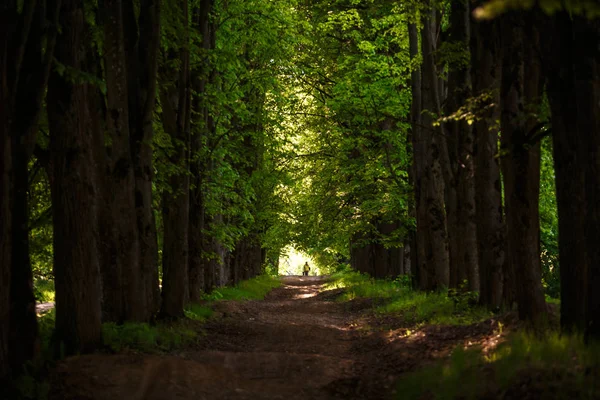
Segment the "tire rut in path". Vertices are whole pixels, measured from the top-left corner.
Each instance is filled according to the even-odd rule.
[[[382,398],[381,385],[373,374],[377,368],[367,362],[360,349],[365,336],[353,329],[355,316],[321,290],[325,280],[320,277],[285,277],[281,287],[274,290],[262,301],[234,302],[219,302],[216,311],[222,316],[206,324],[207,335],[195,349],[187,349],[179,354],[166,356],[132,355],[94,355],[74,357],[58,365],[57,373],[60,389],[55,398],[68,399],[256,399],[287,399]]]

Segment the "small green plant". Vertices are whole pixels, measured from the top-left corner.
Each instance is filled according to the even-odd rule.
[[[55,327],[56,316],[55,309],[53,309],[38,318],[38,325],[41,349],[42,357],[43,360],[52,360],[53,358],[52,339]]]
[[[104,345],[115,352],[119,352],[125,349],[136,350],[144,352],[166,351],[173,350],[192,343],[197,339],[198,333],[192,328],[186,325],[185,321],[181,321],[170,324],[160,324],[155,326],[144,323],[126,323],[122,325],[118,325],[114,323],[107,323],[103,324],[103,339]]]
[[[197,321],[204,321],[210,318],[214,314],[213,309],[205,305],[197,304],[189,304],[184,311],[187,318]]]
[[[398,286],[406,288],[412,288],[413,282],[413,276],[409,274],[404,274],[406,275],[400,275],[394,279],[394,281]]]
[[[330,282],[326,285],[326,289],[345,289],[343,294],[337,300],[342,301],[347,301],[357,298],[371,298],[380,301],[374,302],[379,305],[374,309],[379,314],[400,314],[408,322],[416,324],[425,323],[451,325],[467,325],[478,322],[490,317],[490,312],[484,308],[476,305],[477,293],[465,291],[464,288],[447,292],[435,292],[429,293],[413,290],[411,286],[411,276],[400,276],[392,280],[377,280],[355,271],[344,271],[332,274]]]
[[[456,348],[449,359],[418,370],[404,376],[397,385],[398,398],[407,399],[417,399],[425,397],[440,400],[459,398],[471,399],[487,398],[494,393],[507,393],[508,389],[523,390],[533,398],[566,398],[592,399],[600,397],[599,377],[600,345],[586,345],[580,335],[564,335],[554,332],[541,338],[527,333],[514,334],[496,348],[486,353],[478,348],[465,349],[461,346]],[[512,394],[518,399],[519,394]]]
[[[267,275],[262,275],[255,278],[242,282],[236,286],[232,287],[225,287],[213,290],[214,291],[203,296],[203,300],[211,301],[228,300],[234,300],[238,301],[247,300],[258,300],[262,299],[273,289],[281,285],[281,281],[275,277]]]

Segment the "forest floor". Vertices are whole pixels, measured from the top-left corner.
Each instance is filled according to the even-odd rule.
[[[497,322],[492,320],[469,326],[408,326],[400,317],[376,316],[373,312],[373,300],[358,299],[343,303],[334,301],[344,289],[324,290],[326,277],[284,277],[282,286],[273,290],[263,301],[222,301],[215,304],[216,315],[203,325],[204,332],[195,344],[173,353],[153,355],[139,353],[97,354],[73,357],[59,363],[51,375],[50,399],[212,399],[378,399],[393,398],[397,380],[406,372],[448,356],[452,349],[461,344],[469,345],[477,343],[483,346],[498,341]]]

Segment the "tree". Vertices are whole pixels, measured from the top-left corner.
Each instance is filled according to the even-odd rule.
[[[478,255],[477,250],[474,164],[473,159],[474,138],[472,126],[466,119],[456,115],[466,103],[471,94],[470,47],[470,8],[467,1],[452,1],[451,6],[448,39],[443,48],[452,53],[448,55],[448,96],[446,100],[447,113],[454,114],[458,120],[451,120],[446,124],[448,149],[451,178],[447,183],[447,197],[454,196],[456,205],[451,208],[447,203],[448,225],[451,261],[450,270],[450,287],[457,287],[466,279],[470,291],[479,291]],[[456,214],[452,220],[449,214]]]
[[[505,153],[502,159],[502,166],[505,188],[507,231],[507,255],[510,268],[514,271],[517,300],[520,318],[538,324],[547,311],[541,283],[539,215],[540,147],[535,138],[538,122],[535,118],[541,99],[543,85],[539,61],[534,52],[534,46],[539,45],[539,36],[528,34],[529,40],[525,40],[526,20],[524,14],[513,12],[503,16],[501,22],[503,62],[502,66],[501,97],[501,137],[503,149]]]
[[[498,152],[498,132],[499,128],[495,122],[499,117],[499,108],[493,104],[499,104],[500,64],[499,52],[500,48],[498,26],[497,21],[473,21],[470,47],[471,51],[473,93],[480,111],[474,122],[475,151],[474,155],[475,173],[476,226],[480,287],[480,303],[496,309],[502,305],[503,297],[503,273],[505,254],[505,230],[502,203],[502,190]],[[472,6],[478,6],[479,2]]]
[[[16,1],[7,1],[1,5],[0,52],[0,149],[3,156],[0,169],[0,218],[2,239],[0,239],[0,267],[2,304],[0,308],[0,376],[4,376],[12,366],[14,372],[18,372],[21,365],[35,356],[37,329],[31,267],[29,255],[27,187],[28,183],[28,164],[33,151],[40,112],[54,50],[58,13],[60,1],[31,1],[21,5]]]
[[[214,0],[202,0],[193,13],[193,26],[200,38],[198,53],[201,58],[193,70],[192,83],[194,92],[193,107],[200,116],[199,124],[201,128],[194,131],[191,138],[190,159],[191,186],[190,191],[189,234],[189,272],[189,295],[191,301],[197,301],[206,286],[204,275],[207,255],[202,253],[207,249],[205,204],[204,181],[206,162],[204,144],[208,135],[213,130],[213,119],[209,114],[209,110],[205,96],[209,79],[215,75],[209,58],[210,50],[214,48],[215,40],[215,25],[212,16],[214,5]]]
[[[418,260],[421,268],[420,277],[420,288],[424,290],[440,289],[449,285],[449,262],[448,239],[444,198],[444,169],[450,166],[443,163],[448,161],[443,155],[446,145],[443,131],[434,128],[435,116],[440,114],[440,90],[435,58],[436,44],[435,38],[437,15],[436,11],[433,7],[425,11],[421,41],[421,48],[423,60],[422,69],[422,121],[423,127],[420,131],[424,135],[419,139],[425,142],[425,158],[422,179],[416,190],[420,190],[420,200],[425,208],[423,225],[427,227],[428,234],[425,238],[425,260]]]
[[[155,107],[159,48],[161,28],[160,19],[163,6],[163,0],[141,0],[140,4],[139,15],[134,11],[134,3],[130,1],[124,3],[125,28],[128,80],[130,136],[135,185],[134,194],[135,200],[135,211],[139,236],[141,273],[144,308],[144,320],[150,320],[159,308],[160,300],[158,273],[158,247],[155,216],[153,206],[153,180],[154,176],[152,139],[154,135],[153,124]]]
[[[62,3],[60,22],[62,28],[55,53],[55,58],[61,69],[52,73],[48,89],[48,116],[51,138],[49,152],[50,156],[53,215],[54,271],[56,294],[56,342],[65,354],[77,354],[94,350],[101,345],[101,302],[100,259],[97,244],[98,235],[97,202],[98,186],[96,180],[94,145],[97,141],[93,136],[101,134],[94,125],[98,120],[97,102],[91,101],[100,94],[95,82],[85,81],[84,74],[94,67],[95,58],[87,45],[91,37],[91,32],[85,20],[85,11],[82,3],[74,0],[66,0]]]
[[[600,33],[598,22],[578,16],[572,16],[566,11],[562,11],[544,21],[547,25],[540,24],[541,34],[552,39],[543,42],[543,58],[544,72],[548,78],[548,97],[551,108],[551,116],[554,156],[556,172],[556,187],[559,227],[559,249],[561,264],[561,326],[566,331],[585,331],[590,338],[598,339],[598,301],[595,294],[598,283],[596,268],[596,245],[591,242],[597,237],[597,213],[594,201],[597,197],[595,186],[597,137],[600,130],[598,114],[598,50],[594,44],[598,40]]]
[[[138,20],[140,37],[136,28],[134,8],[131,2],[108,0],[102,4],[104,59],[107,91],[106,100],[106,128],[110,138],[109,150],[105,156],[107,176],[103,178],[104,201],[100,213],[100,227],[104,240],[102,244],[103,301],[103,312],[105,320],[121,322],[128,320],[137,321],[148,321],[155,314],[158,303],[157,246],[151,199],[152,155],[150,144],[152,137],[152,118],[155,102],[160,0],[149,0],[141,2]]]
[[[163,317],[183,317],[184,307],[189,297],[188,267],[188,255],[189,241],[188,231],[190,210],[189,159],[188,155],[190,139],[191,103],[190,61],[189,49],[190,45],[188,19],[188,0],[184,0],[177,6],[177,12],[180,16],[180,35],[177,48],[166,51],[178,55],[179,70],[175,70],[171,67],[165,65],[165,73],[170,80],[161,87],[162,122],[166,133],[170,135],[173,149],[170,160],[175,170],[170,177],[168,190],[165,190],[163,201],[164,246],[163,253],[163,284],[161,313]],[[164,63],[172,63],[173,59],[167,59]]]

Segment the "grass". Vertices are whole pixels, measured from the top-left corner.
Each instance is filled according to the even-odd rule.
[[[198,318],[169,322],[160,322],[156,324],[138,323],[127,323],[120,325],[113,323],[104,323],[102,327],[103,345],[108,351],[117,352],[125,350],[131,350],[150,353],[172,351],[194,343],[200,335],[198,321],[203,321]],[[55,310],[51,310],[38,319],[39,333],[41,340],[42,359],[49,361],[54,359],[52,344],[52,339],[55,323]]]
[[[219,288],[210,293],[203,296],[203,300],[211,301],[228,300],[242,301],[247,300],[258,300],[262,299],[274,288],[281,286],[281,281],[275,277],[266,275],[262,275],[255,278],[242,282],[236,286]]]
[[[189,304],[184,311],[186,319],[172,322],[160,321],[156,324],[138,323],[126,323],[121,325],[113,323],[106,323],[102,324],[103,344],[106,349],[115,352],[130,350],[150,353],[171,351],[188,346],[196,342],[201,334],[201,324],[213,316],[213,311],[210,302],[221,300],[235,300],[240,301],[254,299],[262,299],[272,289],[281,285],[280,281],[276,278],[268,276],[260,276],[243,282],[236,286],[217,289],[212,293],[204,296],[205,304]],[[39,335],[41,339],[42,359],[48,361],[53,360],[52,337],[55,324],[55,310],[52,310],[38,317]],[[35,288],[41,293],[52,293],[39,301],[53,301],[53,282],[46,281]],[[41,281],[35,281],[37,285]]]
[[[424,323],[448,325],[469,325],[489,318],[491,314],[487,309],[477,306],[472,306],[474,294],[469,292],[450,295],[446,292],[435,292],[429,293],[413,290],[410,286],[410,280],[407,276],[394,280],[377,280],[354,271],[344,271],[332,274],[331,280],[325,288],[330,289],[344,288],[344,292],[337,300],[343,302],[358,298],[371,298],[381,305],[375,307],[376,312],[382,314],[400,314],[408,322],[416,324]]]
[[[203,322],[208,319],[213,315],[213,311],[211,307],[207,305],[197,304],[189,304],[184,311],[186,317],[192,320]]]
[[[113,323],[106,323],[102,325],[103,342],[106,347],[115,352],[120,352],[124,350],[134,350],[148,353],[172,351],[192,344],[196,342],[199,336],[198,327],[183,320],[171,323],[161,323],[154,325],[143,323],[127,323],[120,325]]]
[[[600,345],[585,345],[581,336],[565,335],[550,333],[543,337],[536,336],[526,333],[515,333],[495,349],[486,353],[479,349],[466,350],[461,347],[455,348],[450,359],[408,374],[397,384],[398,398],[407,399],[432,398],[436,400],[490,398],[502,397],[519,398],[527,396],[531,398],[577,399],[591,399],[600,397]]]
[[[205,304],[189,304],[184,311],[186,319],[172,322],[160,321],[156,324],[138,323],[127,323],[123,324],[107,323],[102,324],[103,344],[106,349],[115,352],[130,350],[150,353],[171,351],[188,346],[196,342],[201,334],[201,324],[210,318],[214,314],[210,302],[221,300],[235,300],[240,301],[261,299],[274,288],[281,285],[280,280],[274,277],[264,275],[242,282],[238,286],[220,288],[204,296]],[[44,360],[53,360],[51,341],[55,323],[55,311],[52,310],[38,318],[43,357]],[[47,282],[35,288],[48,288],[44,293],[49,293],[51,288],[52,297],[45,297],[53,300],[53,283]]]

